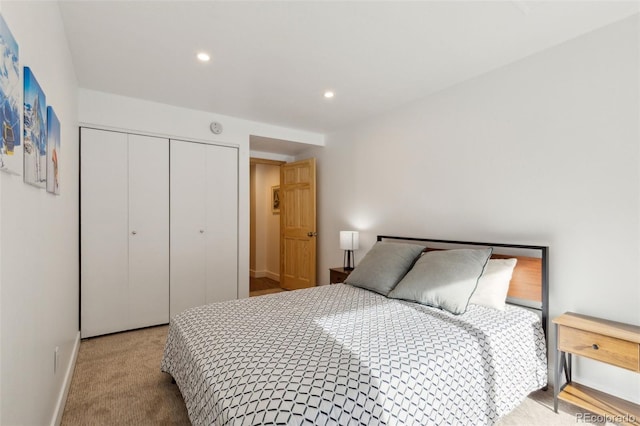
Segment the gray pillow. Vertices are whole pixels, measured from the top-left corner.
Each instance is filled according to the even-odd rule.
[[[377,242],[365,256],[360,263],[346,279],[345,283],[370,290],[386,296],[406,274],[413,264],[416,259],[424,249],[424,246],[404,243],[386,242]]]
[[[469,301],[477,285],[478,280],[482,274],[492,252],[492,248],[484,249],[461,249],[434,251],[426,253],[416,262],[414,266],[390,293],[387,297],[406,300],[444,309],[454,314],[461,314],[465,312]]]

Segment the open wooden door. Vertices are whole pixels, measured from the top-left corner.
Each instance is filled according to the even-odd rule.
[[[285,289],[292,290],[316,286],[316,169],[315,158],[281,165],[280,200],[281,207],[280,216],[280,255],[280,286]]]

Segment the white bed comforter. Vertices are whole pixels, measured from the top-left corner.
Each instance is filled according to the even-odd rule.
[[[183,395],[191,422],[196,425],[314,424],[318,425],[377,424],[466,425],[491,424],[517,406],[530,392],[546,385],[547,373],[545,341],[539,318],[535,313],[511,306],[504,312],[472,305],[464,315],[455,316],[443,311],[412,303],[393,300],[360,288],[340,284],[208,305],[188,310],[172,318],[160,369],[174,377]]]

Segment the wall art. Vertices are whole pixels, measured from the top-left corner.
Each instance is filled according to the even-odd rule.
[[[46,97],[33,73],[29,67],[24,67],[24,108],[23,113],[24,129],[23,133],[24,139],[24,181],[29,184],[44,188],[46,185],[46,150],[47,146],[46,129]]]
[[[47,169],[46,188],[48,192],[58,195],[60,193],[59,180],[60,141],[60,123],[55,112],[51,106],[47,106],[47,161]]]
[[[20,85],[19,64],[19,47],[1,14],[0,17],[0,171],[20,175],[23,167],[21,136],[21,127],[22,89]]]
[[[271,202],[272,206],[272,211],[275,215],[280,213],[280,186],[278,185],[276,186],[272,186],[271,188],[272,198]]]

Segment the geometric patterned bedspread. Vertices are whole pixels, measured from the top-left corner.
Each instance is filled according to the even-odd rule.
[[[470,304],[466,314],[456,316],[440,310],[408,302],[393,300],[369,291],[343,284],[337,284],[207,305],[190,309],[172,318],[160,369],[173,376],[184,398],[191,422],[195,425],[243,425],[276,424],[298,425],[405,424],[435,425],[450,424],[491,424],[520,404],[529,393],[546,385],[547,371],[545,342],[539,318],[535,313],[509,305],[505,312]]]

